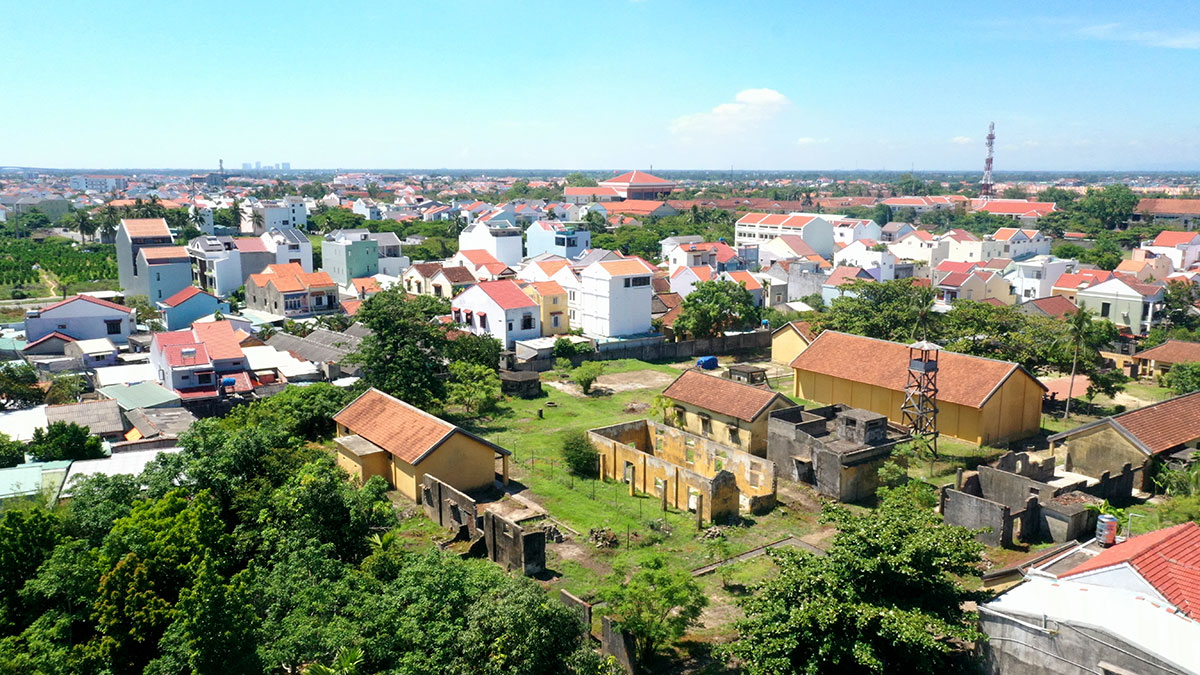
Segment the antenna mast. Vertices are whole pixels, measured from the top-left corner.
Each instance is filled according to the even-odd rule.
[[[995,133],[994,132],[994,122],[989,123],[989,132],[986,138],[986,146],[987,150],[983,178],[981,184],[980,197],[985,200],[991,199],[994,195],[994,186],[992,172],[993,166]]]

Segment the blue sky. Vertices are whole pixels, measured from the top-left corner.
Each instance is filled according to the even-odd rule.
[[[996,168],[1005,169],[1200,169],[1200,2],[971,3],[562,0],[558,2],[9,2],[0,16],[0,165],[67,167],[215,167],[217,157],[236,168],[244,161],[291,162],[293,167],[607,168],[870,169],[973,169],[981,166],[987,123],[997,122]]]

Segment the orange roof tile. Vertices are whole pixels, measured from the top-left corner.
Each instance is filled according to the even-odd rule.
[[[1161,363],[1172,364],[1190,362],[1200,362],[1200,343],[1169,339],[1164,343],[1136,354],[1138,360],[1151,360]]]
[[[187,261],[190,259],[186,248],[182,246],[158,246],[139,249],[139,254],[145,257],[149,264],[161,264],[170,262]]]
[[[509,452],[464,430],[398,399],[373,388],[363,393],[334,416],[334,420],[354,433],[411,465],[417,465],[445,442],[453,434],[462,434],[481,442],[504,455]]]
[[[170,237],[170,232],[167,224],[164,218],[131,218],[127,219],[122,219],[121,222],[130,237]]]
[[[663,395],[677,401],[749,422],[754,421],[773,403],[779,400],[791,403],[783,394],[720,377],[705,374],[696,370],[686,370],[664,390]]]

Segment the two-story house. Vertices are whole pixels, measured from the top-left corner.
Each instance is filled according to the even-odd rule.
[[[540,320],[543,336],[552,336],[566,334],[570,329],[568,307],[567,291],[558,283],[554,281],[529,282],[523,286],[524,292],[540,306]]]
[[[325,272],[305,272],[299,264],[290,263],[285,265],[276,264],[268,266],[264,272],[251,276],[246,285],[246,301],[248,308],[281,317],[300,318],[338,310],[338,284]]]
[[[1054,286],[1063,275],[1074,272],[1077,265],[1077,261],[1046,255],[1038,255],[1031,258],[1012,263],[1012,271],[1005,275],[1012,286],[1017,302],[1021,303],[1051,295]]]
[[[724,281],[730,281],[742,285],[751,295],[753,302],[756,307],[764,307],[764,291],[762,283],[750,272],[746,270],[735,270],[721,273],[720,279]]]
[[[886,245],[869,238],[860,238],[850,242],[835,253],[833,262],[835,266],[859,267],[867,271],[879,281],[888,281],[896,278],[896,258]]]
[[[882,228],[873,219],[841,219],[832,221],[834,241],[848,245],[859,240],[866,239],[880,241],[882,237]]]
[[[192,284],[192,271],[191,258],[186,248],[182,246],[141,247],[137,254],[137,274],[134,278],[133,285],[125,289],[127,296],[144,295],[153,303],[167,298]]]
[[[594,263],[583,269],[580,274],[580,294],[578,303],[581,327],[585,335],[596,338],[615,338],[649,333],[651,329],[651,300],[653,293],[650,281],[658,269],[638,257],[617,260],[607,260]]]
[[[575,223],[545,220],[540,220],[531,224],[526,230],[526,254],[530,257],[546,254],[558,255],[564,258],[574,258],[591,247],[591,232],[583,228],[581,223]]]
[[[268,250],[274,257],[273,264],[299,264],[305,272],[313,272],[313,260],[312,243],[304,233],[294,228],[272,228],[261,235],[260,239]]]
[[[490,335],[499,340],[505,349],[513,349],[515,341],[541,338],[540,305],[523,291],[520,285],[509,279],[481,282],[466,289],[451,301],[453,320],[470,332],[481,335]]]
[[[125,344],[135,325],[135,318],[132,308],[84,295],[77,295],[39,309],[27,310],[25,316],[25,340],[30,344],[56,332],[77,340],[105,338],[116,344]]]
[[[918,263],[931,270],[949,258],[951,238],[945,237],[938,237],[927,231],[918,229],[899,236],[894,242],[889,244],[888,248],[897,259]]]
[[[958,300],[969,300],[982,301],[995,300],[1007,305],[1013,305],[1015,300],[1009,282],[998,272],[976,269],[970,272],[954,272],[946,275],[935,285],[936,303],[944,305],[948,305]]]
[[[194,239],[186,246],[191,259],[193,283],[204,290],[220,296],[227,296],[245,283],[246,278],[251,274],[261,272],[266,266],[275,262],[275,255],[269,251],[261,239],[254,237],[235,238],[226,236],[203,236]]]
[[[379,258],[378,243],[369,236],[369,232],[363,228],[353,230],[336,230],[326,235],[321,245],[322,259],[322,270],[328,273],[331,278],[341,286],[348,286],[351,279],[374,276],[379,273]]]
[[[1076,305],[1098,317],[1112,321],[1115,325],[1129,328],[1133,333],[1146,334],[1159,318],[1165,296],[1166,284],[1161,282],[1147,283],[1139,282],[1132,277],[1115,276],[1107,280],[1077,291],[1075,301]]]
[[[1154,240],[1142,243],[1140,248],[1165,256],[1170,259],[1176,271],[1187,270],[1200,261],[1200,232],[1187,232],[1164,230],[1158,234]]]
[[[993,257],[999,257],[1020,260],[1033,256],[1050,254],[1051,241],[1039,231],[1034,229],[1014,228],[999,228],[990,236],[993,241],[1002,243],[1001,254]]]
[[[393,232],[373,232],[368,234],[369,238],[376,242],[378,253],[378,273],[399,278],[411,263],[410,258],[402,253],[402,243],[398,235]]]
[[[516,265],[524,258],[523,230],[511,221],[495,219],[489,222],[478,220],[468,225],[459,235],[459,250],[483,250],[499,261],[510,266]]]
[[[138,251],[144,247],[170,246],[174,241],[164,218],[147,218],[145,219],[122,219],[116,233],[116,249],[119,283],[128,295],[145,295],[145,293],[131,293],[129,289],[137,288],[138,262]]]
[[[165,300],[156,303],[157,307],[163,316],[167,330],[179,330],[191,326],[193,322],[203,317],[211,316],[218,312],[227,315],[230,311],[229,304],[220,300],[215,296],[195,286],[189,286]]]
[[[177,393],[185,403],[217,398],[223,393],[252,391],[253,386],[247,370],[247,362],[231,324],[222,320],[196,324],[189,330],[154,333],[151,339],[150,363],[160,384],[164,387]]]
[[[478,249],[460,249],[449,261],[449,266],[463,266],[470,270],[473,276],[480,281],[487,281],[515,277],[515,272],[508,264],[499,260],[486,250]]]
[[[684,266],[676,268],[669,278],[670,291],[679,295],[684,298],[691,293],[697,283],[714,280],[715,276],[714,268],[705,265],[697,266]]]

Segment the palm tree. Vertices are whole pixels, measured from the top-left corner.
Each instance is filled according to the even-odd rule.
[[[317,663],[312,664],[302,670],[305,675],[357,675],[359,666],[363,663],[363,652],[361,648],[354,646],[347,646],[340,649],[332,665],[328,666]]]
[[[1073,355],[1069,386],[1063,419],[1068,419],[1071,399],[1074,393],[1073,387],[1075,379],[1080,349],[1091,328],[1092,322],[1092,315],[1084,309],[1080,308],[1074,314],[1070,315],[1067,325],[1067,338],[1073,346]]]
[[[118,228],[121,217],[120,211],[117,208],[110,205],[106,205],[100,209],[98,221],[98,229],[101,235],[102,239],[115,234]]]
[[[192,224],[198,229],[203,230],[207,224],[207,220],[203,212],[202,208],[198,206],[194,206],[189,218]]]
[[[234,198],[230,207],[231,213],[231,219],[232,227],[236,232],[240,232],[242,220],[241,204],[238,199]]]
[[[97,229],[97,223],[91,217],[87,211],[79,211],[74,214],[74,223],[75,227],[79,232],[83,241],[86,241],[89,236],[94,235]]]
[[[910,338],[927,341],[929,337],[929,321],[933,314],[933,308],[936,294],[932,287],[919,287],[914,291],[915,320]]]
[[[261,232],[265,223],[264,217],[261,211],[256,210],[252,212],[251,221],[255,232]]]

